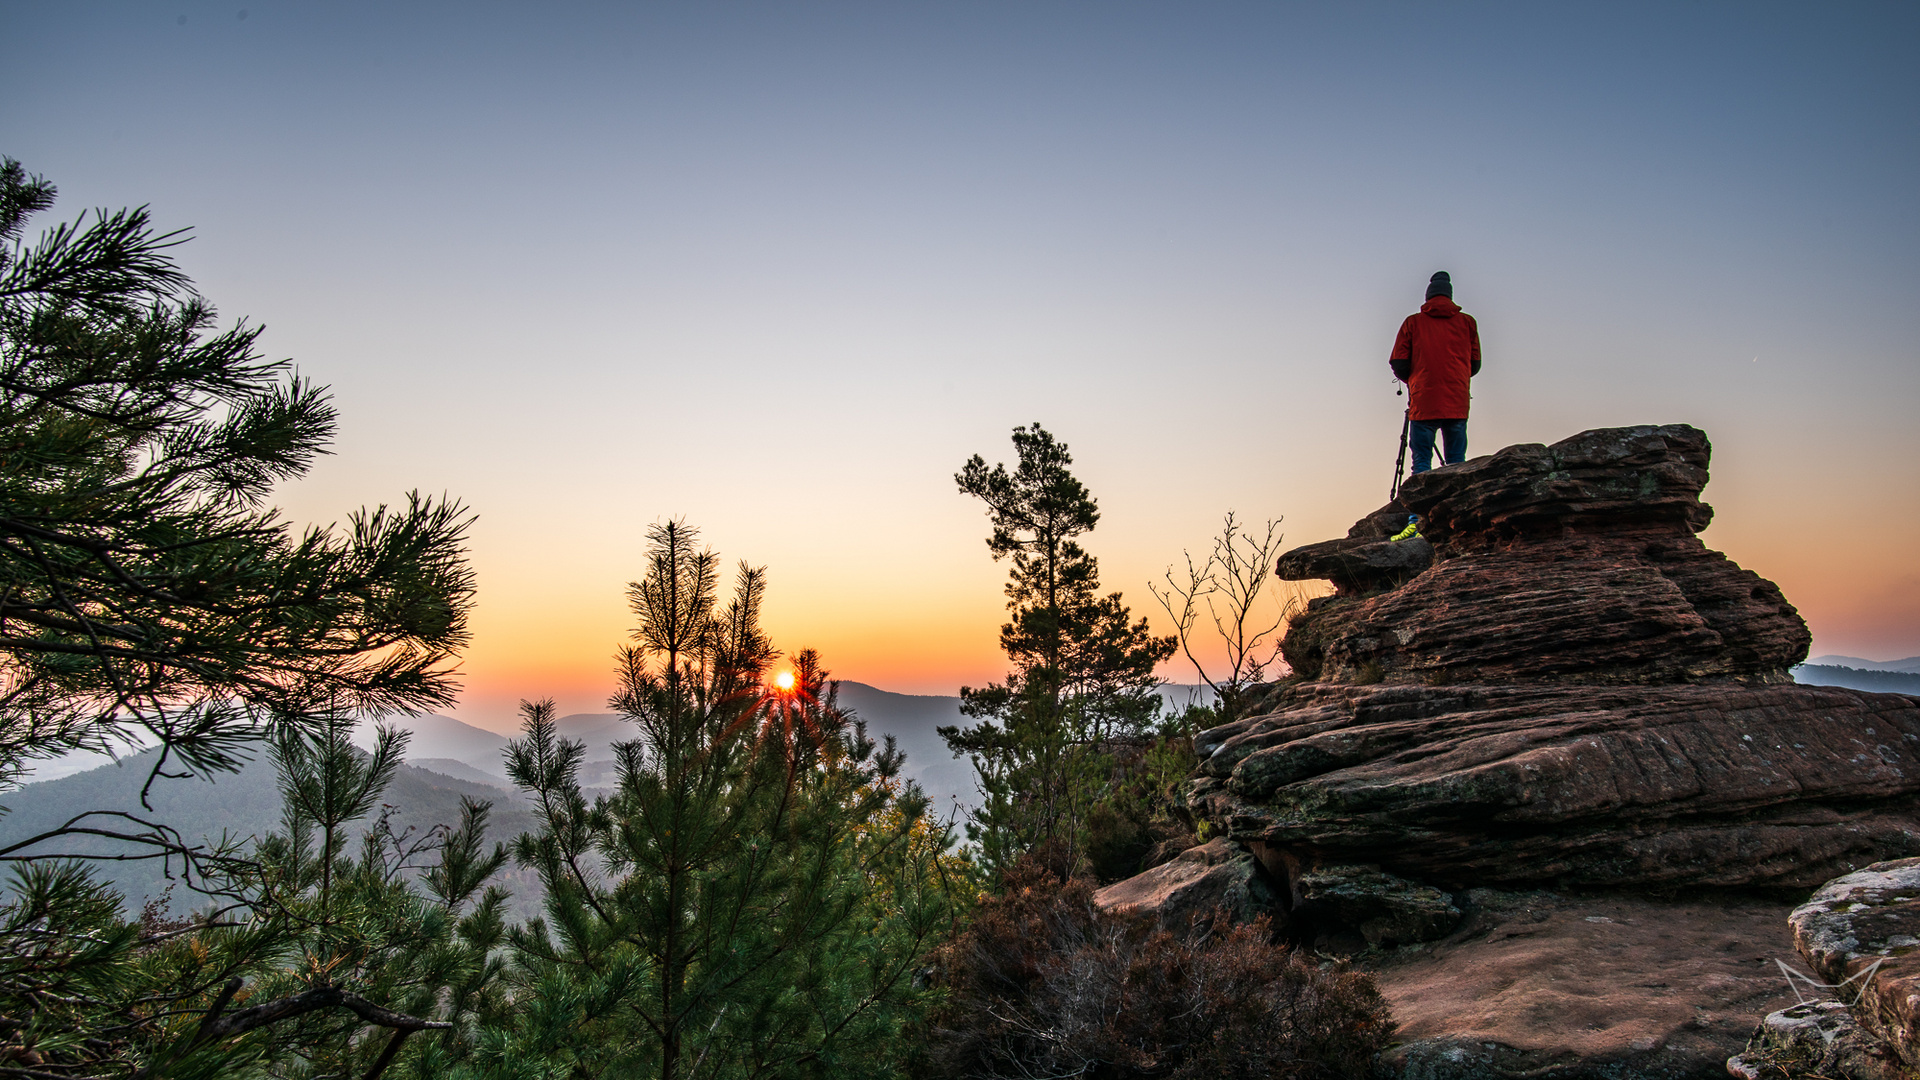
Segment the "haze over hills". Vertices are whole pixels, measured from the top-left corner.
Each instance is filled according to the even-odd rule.
[[[413,717],[396,717],[390,722],[410,732],[406,757],[411,761],[428,758],[455,759],[477,765],[483,757],[491,763],[482,767],[504,779],[503,767],[498,759],[509,741],[508,737],[439,714],[427,714]],[[371,746],[371,732],[364,729],[356,740]]]
[[[240,771],[208,780],[161,780],[153,788],[150,811],[141,808],[139,795],[156,751],[136,750],[113,762],[99,755],[73,755],[44,767],[39,778],[0,798],[0,847],[17,843],[90,810],[124,811],[169,825],[193,841],[250,840],[280,827],[281,797],[273,768],[264,747]],[[504,757],[509,738],[447,716],[396,717],[393,723],[410,731],[406,759],[382,801],[394,808],[394,826],[419,832],[458,822],[462,795],[494,804],[490,838],[506,842],[535,825],[525,798],[507,779]],[[858,683],[842,683],[841,701],[868,722],[872,738],[893,734],[909,757],[904,771],[931,795],[934,812],[944,819],[975,801],[970,764],[953,759],[936,733],[936,726],[961,722],[957,697],[925,697],[895,694]],[[614,783],[612,744],[634,737],[634,727],[615,714],[572,714],[556,721],[561,735],[586,745],[581,781],[590,791]],[[101,873],[126,895],[131,910],[164,891],[170,882],[159,862],[101,863]],[[106,839],[83,837],[36,850],[47,853],[108,854],[123,847]],[[509,870],[507,883],[516,893],[516,912],[530,915],[538,901],[537,884],[522,871]],[[192,907],[192,896],[176,885],[174,907]],[[369,724],[355,736],[362,745],[372,744]]]
[[[208,781],[163,781],[155,785],[151,815],[141,810],[137,798],[153,753],[146,750],[103,765],[99,757],[70,758],[68,773],[36,780],[0,799],[9,812],[0,817],[0,846],[14,843],[89,809],[123,810],[165,822],[192,838],[254,837],[279,827],[280,795],[271,764],[263,753],[239,772]],[[396,719],[411,732],[406,761],[383,801],[393,806],[396,826],[421,831],[456,822],[462,795],[493,803],[492,839],[505,841],[534,826],[524,798],[507,779],[503,755],[509,738],[445,716],[426,715]],[[967,723],[957,696],[897,694],[855,681],[840,683],[840,703],[868,724],[869,735],[878,740],[891,733],[907,756],[904,772],[930,795],[933,812],[943,821],[977,804],[971,763],[953,757],[936,731],[941,726]],[[1897,693],[1920,693],[1920,659],[1877,662],[1824,655],[1792,670],[1797,682]],[[587,751],[580,778],[588,789],[613,784],[613,743],[634,737],[633,727],[616,714],[580,713],[558,719],[561,735],[584,743]],[[103,865],[103,873],[126,894],[132,907],[167,887],[164,869],[153,862]],[[514,870],[509,883],[528,914],[539,899],[536,883]],[[1169,705],[1193,700],[1193,687],[1170,685],[1161,690]],[[112,846],[104,840],[82,840],[60,850],[103,853]],[[1836,659],[1875,664],[1869,668],[1827,663]],[[176,908],[192,900],[176,888]],[[370,727],[359,741],[371,744]]]
[[[120,811],[176,828],[188,841],[218,843],[223,837],[246,844],[281,827],[281,791],[269,756],[262,751],[236,773],[221,774],[213,779],[162,779],[152,786],[149,811],[140,805],[140,793],[156,751],[149,750],[73,775],[31,783],[4,796],[8,813],[0,817],[0,847],[16,844],[91,810]],[[417,837],[438,825],[457,825],[463,796],[492,804],[489,839],[505,842],[536,824],[523,796],[498,781],[484,783],[412,760],[399,768],[381,803],[394,808],[390,821],[397,831],[412,829]],[[96,863],[99,874],[122,892],[131,911],[168,888],[167,868],[156,861]],[[23,854],[110,854],[131,848],[106,838],[81,836],[26,849]],[[538,899],[537,883],[530,874],[510,866],[501,881],[516,894],[516,911],[531,914]],[[175,887],[172,903],[176,911],[194,908],[194,897],[182,886]],[[122,819],[94,819],[104,827],[140,832]],[[364,819],[350,827],[356,840],[369,823]]]
[[[957,802],[970,807],[975,801],[971,764],[953,758],[936,732],[939,726],[963,723],[958,697],[896,694],[857,682],[840,683],[840,703],[868,724],[869,736],[880,742],[890,733],[907,756],[904,774],[919,783],[943,815]],[[426,715],[396,721],[413,732],[408,749],[408,762],[467,780],[509,787],[503,756],[509,738],[442,715]],[[635,737],[633,726],[615,713],[578,713],[558,718],[555,725],[561,737],[583,743],[586,753],[581,772],[582,785],[590,789],[613,785],[613,744]],[[359,740],[370,745],[370,729]]]
[[[862,683],[842,681],[839,688],[839,702],[867,722],[869,736],[882,743],[886,734],[894,735],[899,748],[907,754],[903,774],[917,782],[930,798],[932,812],[944,821],[955,812],[955,807],[970,808],[979,802],[970,762],[954,758],[935,729],[965,722],[957,696],[908,695],[889,692]]]
[[[1898,672],[1920,674],[1920,656],[1888,661],[1874,661],[1861,658],[1841,655],[1824,655],[1807,660],[1806,665],[1829,667],[1844,667],[1856,670]]]
[[[1894,668],[1861,669],[1849,666],[1808,663],[1791,668],[1791,673],[1796,682],[1811,685],[1835,686],[1880,693],[1920,694],[1920,673]],[[1821,660],[1836,659],[1822,656]]]
[[[967,724],[957,695],[914,695],[895,693],[852,680],[839,682],[839,703],[867,723],[869,736],[880,742],[890,733],[907,756],[903,774],[919,783],[944,818],[956,805],[968,809],[978,802],[971,763],[953,757],[936,731],[941,726]],[[477,780],[476,773],[490,778],[492,783],[507,784],[502,754],[508,738],[437,714],[403,721],[415,734],[409,746],[408,760],[454,775]],[[560,736],[584,743],[586,750],[581,779],[588,789],[613,784],[613,744],[635,737],[632,726],[615,713],[578,713],[559,718],[556,723]],[[1168,711],[1182,710],[1189,701],[1205,700],[1205,687],[1166,683],[1160,691]]]
[[[154,751],[135,751],[114,762],[95,755],[74,755],[43,767],[38,778],[0,799],[0,847],[21,841],[90,809],[126,811],[173,826],[191,840],[252,839],[279,827],[281,798],[274,771],[263,747],[241,771],[207,780],[163,780],[154,785],[151,812],[141,809],[139,797]],[[396,717],[394,723],[410,732],[405,763],[382,801],[394,807],[394,825],[421,831],[457,822],[462,795],[494,804],[490,837],[504,842],[534,826],[525,798],[507,779],[504,754],[509,738],[447,716]],[[842,681],[839,702],[867,723],[869,736],[878,741],[891,734],[907,757],[903,772],[930,796],[932,812],[944,822],[978,803],[971,763],[950,754],[936,728],[967,723],[956,696],[897,694],[859,682]],[[612,744],[634,737],[634,727],[616,714],[580,713],[558,719],[560,735],[586,745],[581,781],[590,791],[614,783]],[[104,863],[102,870],[135,906],[165,889],[169,881],[159,863]],[[83,837],[61,847],[59,851],[100,854],[114,850],[114,842]],[[1171,709],[1195,699],[1194,687],[1168,684],[1161,693]],[[537,892],[531,879],[512,871],[518,904],[537,903]],[[370,724],[355,736],[362,745],[371,745]],[[189,906],[192,899],[177,889],[176,907]]]

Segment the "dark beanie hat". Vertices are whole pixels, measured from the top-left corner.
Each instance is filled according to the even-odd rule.
[[[1453,295],[1453,290],[1449,273],[1445,271],[1433,273],[1426,291],[1425,298],[1430,299],[1438,295],[1443,295],[1451,299]]]

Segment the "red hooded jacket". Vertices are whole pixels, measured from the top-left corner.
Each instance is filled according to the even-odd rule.
[[[1464,419],[1469,415],[1469,380],[1481,369],[1481,350],[1475,320],[1446,296],[1436,296],[1428,300],[1417,313],[1406,318],[1399,330],[1389,363],[1395,375],[1409,384],[1411,419],[1424,421]]]

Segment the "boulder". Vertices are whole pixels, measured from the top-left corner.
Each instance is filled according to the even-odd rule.
[[[1712,517],[1700,499],[1710,448],[1703,433],[1684,425],[1590,431],[1551,446],[1514,446],[1486,458],[1421,474],[1408,481],[1395,501],[1358,522],[1347,539],[1302,547],[1281,557],[1276,570],[1283,579],[1330,579],[1337,592],[1291,620],[1283,652],[1297,676],[1334,681],[1555,681],[1653,684],[1719,678],[1788,683],[1787,669],[1805,659],[1811,635],[1777,587],[1704,546],[1695,535]],[[1407,547],[1384,542],[1387,532],[1410,511],[1424,514],[1432,566],[1410,574],[1413,558],[1389,570],[1383,552]]]
[[[1438,546],[1462,542],[1497,543],[1522,537],[1557,534],[1569,531],[1615,531],[1638,526],[1665,526],[1698,533],[1711,521],[1713,511],[1697,498],[1708,480],[1711,446],[1705,433],[1687,424],[1592,429],[1548,446],[1529,444],[1511,445],[1491,456],[1411,477],[1399,490],[1398,502],[1426,519],[1423,532]]]
[[[1909,1075],[1891,1046],[1859,1028],[1847,1006],[1838,1000],[1806,1001],[1766,1015],[1743,1052],[1727,1060],[1726,1072],[1739,1080],[1790,1080],[1794,1077],[1819,1076],[1859,1080],[1908,1080]]]
[[[1244,848],[1222,837],[1189,849],[1157,867],[1096,891],[1092,898],[1095,906],[1106,912],[1149,917],[1165,927],[1181,927],[1194,918],[1204,917],[1223,906],[1232,918],[1242,921],[1275,911],[1274,896],[1253,856]]]
[[[1837,987],[1841,998],[1851,1001],[1853,1018],[1863,1029],[1890,1045],[1909,1069],[1920,1070],[1920,857],[1878,863],[1825,884],[1788,917],[1797,950],[1820,980]]]
[[[1367,537],[1334,540],[1295,549],[1282,556],[1277,565],[1277,576],[1287,580],[1309,580],[1324,579],[1333,582],[1339,595],[1363,595],[1399,585],[1432,566],[1435,548],[1424,537],[1416,536],[1403,541],[1392,541]]]

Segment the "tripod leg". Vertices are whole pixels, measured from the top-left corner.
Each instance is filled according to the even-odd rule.
[[[1397,498],[1398,487],[1404,474],[1410,427],[1410,409],[1403,415],[1403,426],[1400,438],[1399,451],[1392,486],[1390,490],[1390,500]]]

